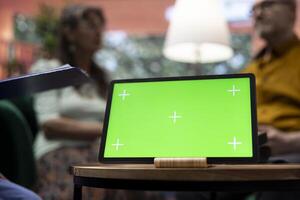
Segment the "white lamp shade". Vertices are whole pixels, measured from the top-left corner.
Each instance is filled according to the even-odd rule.
[[[174,12],[170,22],[169,28],[167,34],[163,51],[163,54],[169,59],[181,62],[196,63],[205,63],[220,62],[228,59],[234,54],[229,44],[230,38],[227,24],[221,10],[221,3],[217,0],[177,0],[175,4]]]

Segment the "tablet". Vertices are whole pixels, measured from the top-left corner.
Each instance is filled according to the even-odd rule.
[[[257,128],[255,94],[255,77],[251,74],[236,74],[234,75],[224,75],[181,77],[142,79],[118,80],[112,81],[106,109],[103,133],[100,146],[99,161],[105,163],[153,163],[154,158],[186,157],[184,158],[206,157],[209,163],[254,163],[257,159]]]

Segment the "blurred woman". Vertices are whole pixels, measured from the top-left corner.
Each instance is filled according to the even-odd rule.
[[[73,5],[65,8],[62,13],[59,26],[59,44],[58,55],[56,59],[38,61],[32,68],[33,73],[51,69],[67,63],[75,67],[79,67],[90,75],[91,81],[83,85],[45,92],[35,96],[35,108],[41,129],[37,137],[34,148],[37,161],[38,176],[37,191],[40,196],[44,199],[71,199],[73,187],[72,178],[68,173],[68,169],[71,165],[96,161],[99,143],[98,139],[100,138],[102,129],[102,123],[104,115],[105,101],[108,85],[108,76],[104,69],[97,65],[93,60],[94,53],[101,48],[102,35],[105,27],[105,18],[100,8],[78,5]]]

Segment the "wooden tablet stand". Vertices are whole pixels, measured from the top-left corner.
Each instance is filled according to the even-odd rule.
[[[156,168],[205,168],[209,167],[208,163],[206,158],[154,158],[154,164]]]

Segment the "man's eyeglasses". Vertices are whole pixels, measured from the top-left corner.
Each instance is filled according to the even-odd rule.
[[[269,0],[267,1],[263,1],[254,5],[251,10],[250,13],[252,16],[257,14],[259,10],[261,11],[265,11],[271,8],[275,5],[279,5],[279,4],[291,6],[291,7],[295,5],[292,5],[292,3],[285,1],[279,1]]]

